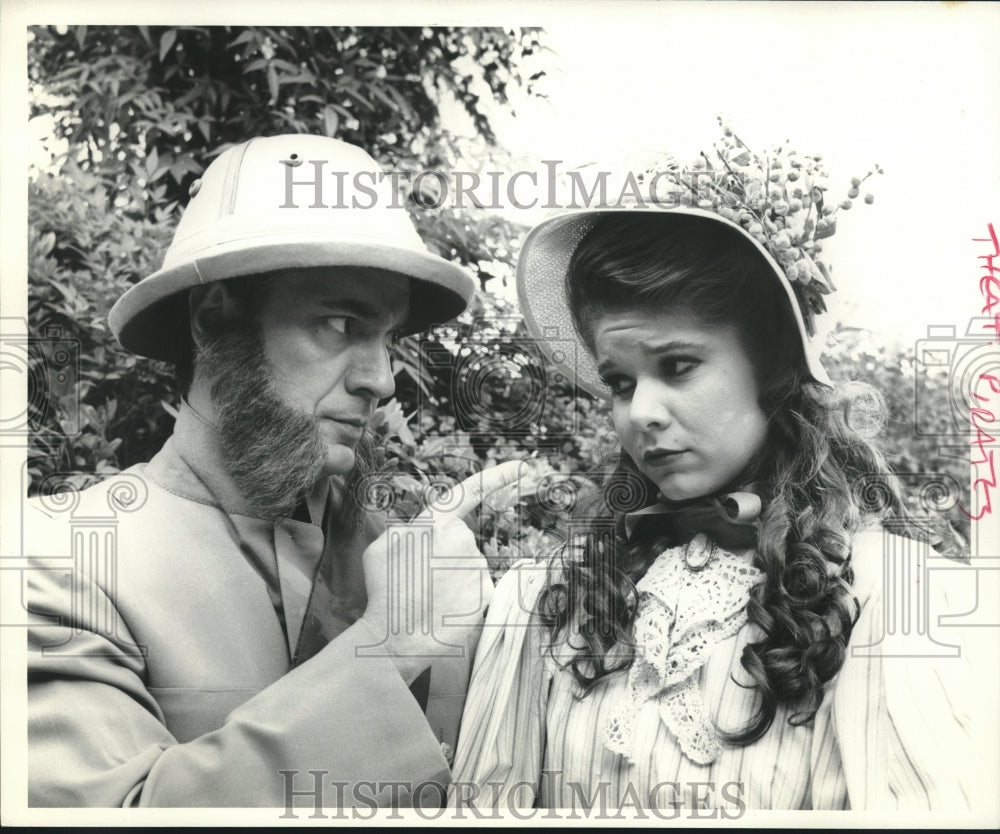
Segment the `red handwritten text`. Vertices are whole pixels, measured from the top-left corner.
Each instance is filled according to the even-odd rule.
[[[980,291],[984,298],[985,303],[981,311],[993,320],[983,327],[993,331],[995,337],[1000,335],[1000,281],[998,277],[1000,266],[996,266],[995,259],[1000,257],[1000,246],[993,224],[989,222],[988,227],[989,238],[977,238],[972,240],[979,242],[988,242],[992,244],[993,251],[989,254],[978,256],[978,260],[986,261],[982,268],[987,272],[981,276],[979,282]]]
[[[980,509],[974,515],[961,506],[962,511],[971,519],[980,520],[992,512],[991,491],[998,484],[994,461],[994,449],[987,447],[997,441],[992,426],[996,419],[993,411],[980,405],[973,405],[970,418],[976,435],[972,446],[978,450],[979,459],[970,461],[976,475],[980,474],[980,467],[987,467],[986,477],[976,477],[972,484],[972,504]],[[978,260],[984,261],[983,267],[985,274],[980,277],[979,287],[985,303],[981,311],[991,319],[983,328],[994,332],[994,345],[1000,335],[1000,269],[994,260],[1000,257],[1000,246],[993,224],[988,223],[988,238],[975,238],[975,242],[989,242],[992,246],[992,253],[978,256]],[[984,372],[978,376],[972,396],[979,404],[988,403],[991,398],[980,393],[978,384],[985,381],[994,395],[1000,394],[1000,377]],[[986,430],[985,426],[990,426],[990,432]]]
[[[987,449],[987,445],[996,442],[996,437],[986,431],[983,424],[991,425],[996,421],[993,412],[987,408],[973,407],[971,413],[971,422],[976,431],[973,447],[977,449],[980,455],[979,459],[970,461],[978,476],[980,465],[988,468],[987,477],[977,477],[972,485],[973,506],[980,506],[979,512],[975,514],[961,508],[970,519],[979,520],[992,512],[990,489],[996,488],[997,482],[993,449]],[[994,394],[1000,394],[1000,378],[991,374],[980,374],[980,381],[986,381]],[[973,397],[980,402],[986,402],[990,399],[977,391],[973,391]],[[980,489],[982,492],[980,500],[976,501],[980,496]]]

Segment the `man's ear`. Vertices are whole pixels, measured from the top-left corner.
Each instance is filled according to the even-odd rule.
[[[189,304],[191,335],[196,347],[201,348],[209,339],[220,331],[225,320],[233,315],[234,300],[224,282],[215,282],[193,287],[189,294]]]

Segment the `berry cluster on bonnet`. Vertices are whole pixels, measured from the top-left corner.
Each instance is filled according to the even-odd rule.
[[[874,174],[884,173],[877,163],[864,177],[852,177],[844,198],[838,201],[830,196],[829,177],[820,154],[801,155],[786,143],[759,154],[752,151],[734,131],[719,118],[724,137],[715,143],[710,152],[702,152],[684,167],[672,155],[644,175],[660,177],[656,195],[684,206],[709,210],[738,225],[768,252],[792,285],[809,337],[815,336],[815,316],[827,311],[823,297],[835,290],[831,267],[822,260],[823,240],[836,234],[838,213],[850,210],[861,195],[861,187]],[[874,203],[874,195],[868,191],[863,198],[868,205]]]

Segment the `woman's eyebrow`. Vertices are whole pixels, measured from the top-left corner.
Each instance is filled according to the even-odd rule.
[[[638,341],[637,346],[648,354],[655,354],[653,355],[683,351],[703,350],[706,344],[699,342],[694,342],[679,340],[671,340],[671,341],[660,343],[644,341]]]
[[[656,356],[674,354],[679,352],[704,350],[704,343],[678,340],[672,340],[661,344],[645,342],[639,342],[638,346],[649,355]],[[597,363],[597,371],[601,374],[607,373],[615,364],[613,357],[608,357]]]
[[[685,351],[698,350],[704,348],[704,344],[699,342],[693,342],[677,340],[673,340],[661,344],[651,343],[640,343],[640,347],[650,353],[656,354],[671,353],[681,351]]]

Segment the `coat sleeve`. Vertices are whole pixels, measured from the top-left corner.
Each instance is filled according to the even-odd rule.
[[[814,807],[859,810],[970,811],[975,757],[971,715],[971,664],[965,630],[946,620],[971,610],[974,604],[975,570],[937,556],[926,544],[878,532],[862,534],[855,548],[856,584],[863,607],[852,633],[845,662],[817,718],[812,782]]]
[[[498,583],[488,611],[476,656],[462,722],[449,801],[453,807],[532,807],[541,776],[544,750],[546,708],[551,672],[547,659],[545,630],[532,611],[545,582],[547,567],[526,559],[513,566]]]
[[[379,635],[359,620],[309,660],[250,697],[240,693],[223,725],[182,744],[168,731],[162,711],[145,685],[145,661],[125,623],[112,631],[102,626],[114,605],[111,595],[93,581],[70,582],[69,571],[36,569],[29,572],[28,698],[29,800],[30,806],[81,806],[288,807],[291,802],[305,814],[319,806],[440,804],[450,776],[442,750],[417,702],[388,657],[356,657],[355,646],[377,644]]]

